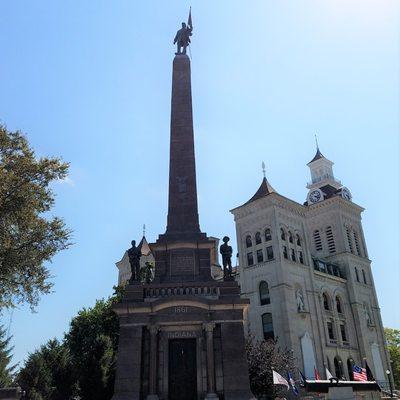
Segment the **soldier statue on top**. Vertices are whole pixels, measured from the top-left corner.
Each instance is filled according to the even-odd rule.
[[[131,269],[131,277],[129,281],[129,284],[140,282],[140,265],[141,251],[136,245],[135,239],[134,241],[133,239],[131,243],[132,247],[131,248],[127,250],[130,265]]]
[[[174,39],[174,44],[178,45],[177,46],[177,50],[176,55],[182,54],[186,54],[186,49],[189,44],[190,44],[191,40],[190,41],[190,36],[192,36],[192,31],[193,29],[191,15],[191,10],[189,13],[188,23],[187,24],[183,22],[182,23],[182,28],[178,30]]]
[[[220,246],[220,253],[222,256],[222,261],[224,273],[224,279],[228,280],[233,278],[232,277],[232,266],[231,259],[233,251],[231,246],[228,243],[230,239],[227,235],[222,239],[224,243]]]

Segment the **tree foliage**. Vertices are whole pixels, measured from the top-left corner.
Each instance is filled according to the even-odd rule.
[[[11,365],[12,353],[13,348],[10,347],[10,343],[11,337],[6,337],[7,335],[6,330],[0,326],[0,388],[8,387],[12,385],[14,375],[15,365]]]
[[[29,354],[28,358],[24,366],[19,372],[17,380],[19,385],[25,390],[27,399],[32,400],[69,400],[74,392],[74,373],[70,354],[68,347],[54,338],[33,353]]]
[[[261,397],[275,398],[277,396],[284,395],[287,391],[279,386],[273,386],[272,369],[285,376],[286,371],[295,371],[295,361],[291,350],[282,350],[278,345],[277,340],[257,340],[254,336],[250,335],[246,341],[246,349],[248,362],[250,382],[251,389],[254,395]]]
[[[110,400],[113,394],[116,356],[118,340],[119,326],[117,317],[112,310],[112,304],[122,297],[122,288],[115,288],[115,295],[106,300],[98,300],[93,307],[83,309],[72,319],[69,330],[66,334],[62,343],[51,341],[29,356],[18,376],[17,382],[27,393],[26,400],[63,400],[69,399],[73,396],[77,396],[83,400]]]
[[[27,302],[32,306],[36,305],[41,294],[49,293],[52,285],[49,281],[49,272],[45,265],[59,251],[68,247],[70,243],[70,232],[60,218],[47,215],[54,205],[54,194],[50,187],[52,181],[63,179],[67,176],[68,165],[57,158],[37,158],[25,137],[19,132],[9,132],[4,126],[0,125],[0,307],[10,307],[19,302]]]
[[[77,371],[77,383],[79,387],[79,394],[83,400],[90,399],[107,400],[111,398],[113,392],[115,364],[118,341],[118,333],[119,329],[118,320],[111,308],[114,298],[106,300],[98,300],[93,308],[81,310],[76,317],[72,320],[70,330],[66,336],[65,342],[70,350],[75,370]]]
[[[154,273],[154,264],[150,262],[145,262],[145,264],[144,266],[140,268],[139,276],[140,282],[147,284],[151,283],[152,279],[153,281]]]
[[[384,328],[385,338],[386,338],[387,346],[392,364],[393,380],[395,384],[396,388],[400,388],[400,330],[388,328]]]

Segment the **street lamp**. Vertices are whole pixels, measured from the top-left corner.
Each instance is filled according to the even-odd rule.
[[[390,377],[391,372],[388,368],[385,372],[386,372],[389,383],[391,397],[393,397],[393,392],[392,383]]]

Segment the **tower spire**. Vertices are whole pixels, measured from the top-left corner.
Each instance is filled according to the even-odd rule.
[[[266,178],[266,168],[265,163],[266,162],[262,161],[262,167],[263,177]]]
[[[319,151],[319,147],[317,134],[314,135],[315,137],[316,148],[317,152]]]

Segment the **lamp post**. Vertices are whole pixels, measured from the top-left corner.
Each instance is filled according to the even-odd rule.
[[[393,389],[391,380],[390,375],[391,375],[391,371],[388,369],[384,372],[386,372],[389,383],[391,397],[393,397]]]

